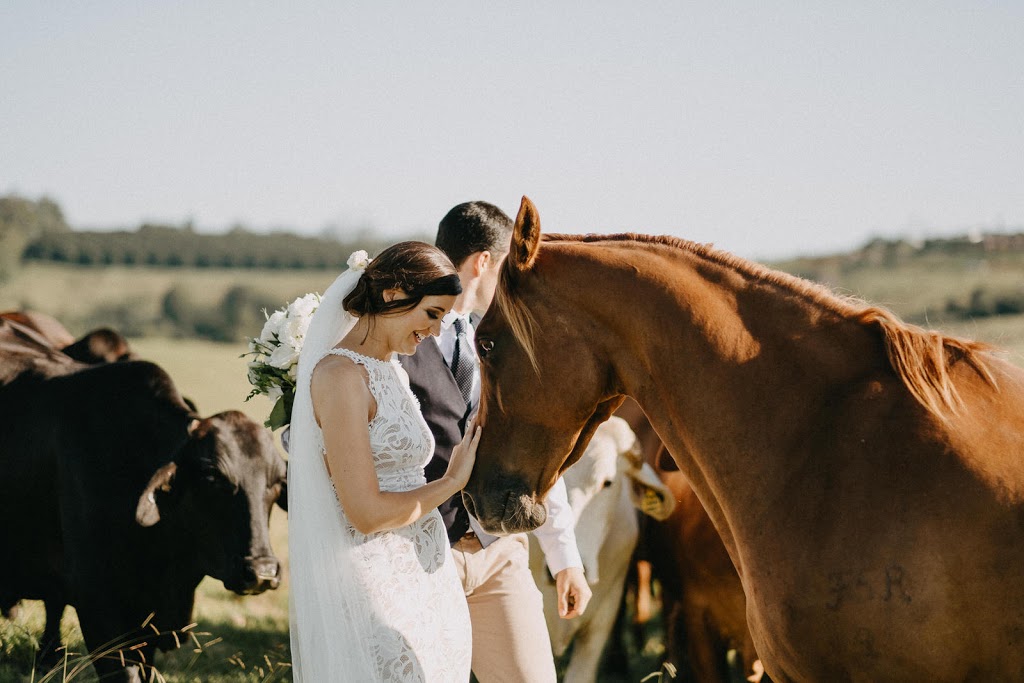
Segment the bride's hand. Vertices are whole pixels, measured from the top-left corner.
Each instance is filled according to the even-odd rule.
[[[472,423],[467,431],[461,443],[453,449],[445,476],[454,482],[460,490],[466,486],[474,465],[482,427]]]

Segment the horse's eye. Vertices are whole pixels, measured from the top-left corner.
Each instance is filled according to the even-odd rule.
[[[603,488],[608,488],[612,486],[613,482],[609,479],[610,480],[605,480],[603,483]]]
[[[490,351],[494,348],[494,344],[493,340],[487,339],[482,339],[478,341],[478,354],[481,358],[487,356]]]

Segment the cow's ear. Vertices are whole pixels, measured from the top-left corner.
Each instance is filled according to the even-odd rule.
[[[276,501],[278,506],[282,509],[286,511],[288,510],[287,498],[288,494],[287,480],[283,480],[281,484],[281,488],[280,493]]]
[[[160,520],[160,512],[156,498],[157,491],[167,492],[171,490],[171,486],[177,470],[177,463],[171,462],[157,470],[151,478],[145,489],[140,496],[136,511],[136,522],[143,527],[151,527]]]
[[[208,422],[197,418],[192,418],[187,427],[187,432],[190,437],[197,437],[201,438],[205,436],[209,428]]]
[[[633,505],[646,514],[657,520],[661,521],[669,517],[675,506],[675,501],[671,492],[648,464],[644,463],[638,470],[631,469],[626,472],[631,481],[630,494]]]

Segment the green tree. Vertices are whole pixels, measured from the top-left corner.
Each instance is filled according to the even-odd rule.
[[[0,283],[13,277],[22,261],[24,252],[31,242],[48,233],[69,233],[70,229],[66,222],[58,204],[50,198],[44,197],[35,201],[13,194],[0,197]]]

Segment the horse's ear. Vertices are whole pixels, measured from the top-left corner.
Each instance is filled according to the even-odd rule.
[[[508,260],[510,267],[517,271],[524,272],[529,270],[533,265],[539,248],[541,231],[539,215],[535,206],[528,197],[523,196],[518,214],[514,226]]]

